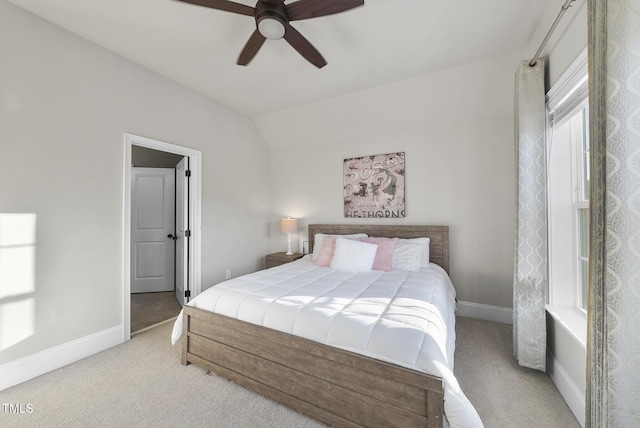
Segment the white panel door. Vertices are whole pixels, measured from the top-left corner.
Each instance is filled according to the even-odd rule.
[[[188,280],[189,268],[188,261],[189,251],[188,238],[185,232],[190,229],[188,223],[189,217],[188,208],[189,186],[187,173],[188,167],[188,156],[180,161],[176,167],[176,265],[176,282],[175,286],[176,298],[183,307],[185,300],[185,292],[188,288]]]
[[[175,284],[175,248],[173,236],[175,225],[175,170],[164,168],[134,168],[132,170],[132,186],[131,249],[131,292],[135,293],[169,291],[173,291]]]

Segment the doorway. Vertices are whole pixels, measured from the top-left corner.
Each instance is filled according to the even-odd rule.
[[[177,234],[176,213],[179,209],[176,197],[176,164],[188,158],[142,147],[132,146],[131,228],[131,335],[146,330],[178,315],[182,305],[177,298],[176,286],[177,272],[183,272],[182,264],[184,260],[176,258]],[[180,241],[184,242],[184,234]]]
[[[132,332],[176,316],[182,305],[200,292],[200,178],[201,152],[131,134],[125,134],[124,194],[123,279],[123,340],[129,340]]]

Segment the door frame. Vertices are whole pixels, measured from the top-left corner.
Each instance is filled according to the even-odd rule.
[[[131,258],[131,184],[132,146],[139,146],[189,157],[189,165],[191,172],[189,198],[189,222],[191,233],[188,247],[190,262],[188,273],[189,283],[192,298],[201,292],[201,176],[202,155],[201,151],[188,148],[132,134],[125,133],[124,137],[123,194],[123,255],[122,270],[123,274],[122,283],[122,313],[123,341],[130,341],[131,305],[130,299],[131,289],[131,282],[130,278],[131,270],[130,262]]]

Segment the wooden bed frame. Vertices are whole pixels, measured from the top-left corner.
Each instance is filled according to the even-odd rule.
[[[193,363],[252,390],[330,425],[340,427],[443,427],[443,382],[441,378],[398,366],[249,323],[188,306],[183,307],[182,364]],[[448,271],[448,226],[315,225],[309,225],[309,248],[313,249],[313,238],[316,233],[339,234],[366,233],[370,236],[407,238],[430,237],[430,259]]]

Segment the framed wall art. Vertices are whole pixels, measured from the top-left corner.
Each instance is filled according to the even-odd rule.
[[[344,178],[344,217],[349,218],[405,218],[405,152],[392,153],[345,159],[343,164]]]

